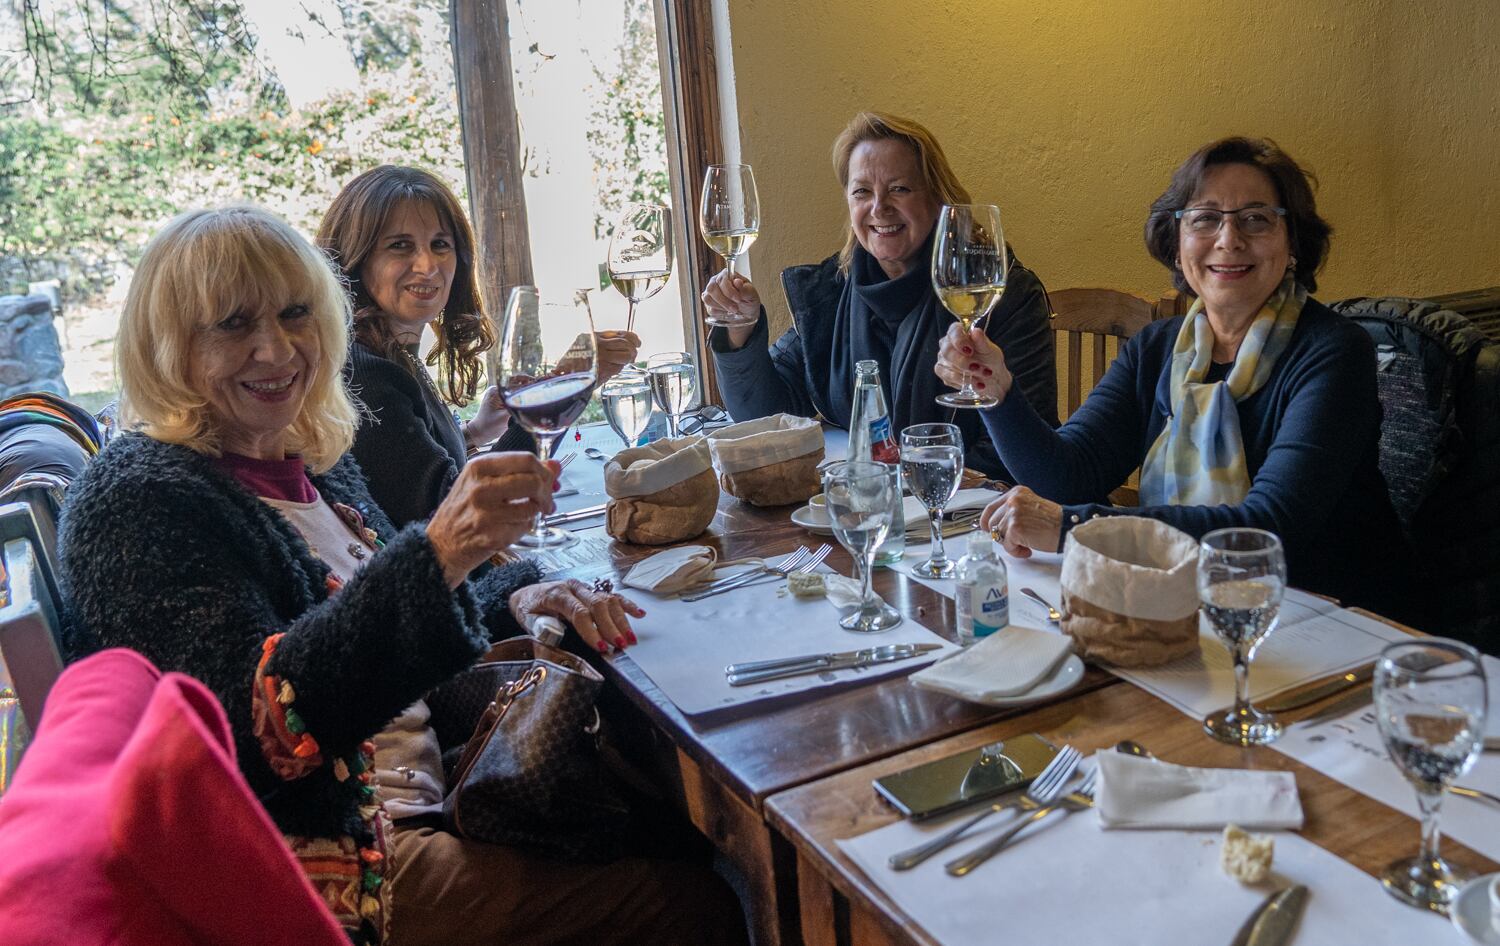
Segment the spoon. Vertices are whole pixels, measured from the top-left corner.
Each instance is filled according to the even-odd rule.
[[[1020,590],[1022,594],[1030,598],[1047,609],[1048,620],[1053,623],[1060,623],[1062,614],[1045,599],[1032,589],[1027,587],[1022,587]]]
[[[1148,759],[1154,758],[1151,753],[1138,743],[1131,740],[1124,740],[1117,743],[1114,747],[1115,751]]]
[[[584,448],[583,454],[590,459],[602,462],[609,459],[608,455],[593,446]]]

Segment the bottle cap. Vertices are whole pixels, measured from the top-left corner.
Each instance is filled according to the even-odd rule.
[[[977,529],[969,534],[968,541],[968,550],[971,555],[980,555],[987,556],[993,554],[993,539],[988,531],[981,529]]]
[[[554,647],[560,646],[565,633],[565,627],[557,618],[550,616],[539,616],[532,621],[529,628],[532,637],[540,643],[547,646]]]

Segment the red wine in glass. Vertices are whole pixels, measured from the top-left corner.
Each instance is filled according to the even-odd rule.
[[[583,413],[592,395],[595,380],[592,374],[575,372],[542,379],[501,393],[506,406],[520,425],[534,434],[555,435],[564,432]]]

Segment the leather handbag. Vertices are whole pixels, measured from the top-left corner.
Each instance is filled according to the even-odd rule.
[[[565,860],[605,862],[620,856],[629,821],[630,807],[619,797],[603,767],[600,750],[600,719],[594,703],[604,679],[581,658],[524,637],[495,644],[481,662],[434,691],[427,699],[440,745],[449,745],[453,736],[465,741],[450,774],[442,811],[446,829],[463,837],[526,849]]]

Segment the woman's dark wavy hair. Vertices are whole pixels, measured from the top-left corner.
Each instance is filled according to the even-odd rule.
[[[1179,224],[1173,213],[1186,208],[1203,183],[1209,168],[1219,165],[1244,164],[1261,169],[1271,180],[1286,214],[1290,250],[1297,263],[1293,278],[1310,293],[1316,291],[1316,274],[1327,257],[1332,227],[1317,214],[1314,195],[1318,180],[1278,146],[1272,139],[1228,137],[1199,148],[1176,169],[1165,192],[1153,202],[1145,227],[1145,240],[1149,253],[1172,272],[1174,286],[1180,291],[1195,295],[1185,279],[1178,260]]]
[[[400,343],[362,281],[361,273],[392,213],[404,203],[417,202],[430,205],[453,237],[457,264],[446,307],[434,325],[437,341],[427,359],[428,365],[441,365],[437,377],[447,399],[459,407],[474,399],[484,372],[483,354],[496,343],[495,329],[485,312],[475,276],[475,238],[462,206],[449,187],[433,174],[417,168],[383,165],[361,174],[346,185],[332,203],[320,226],[316,243],[327,253],[346,280],[354,314],[354,339],[401,365]]]

